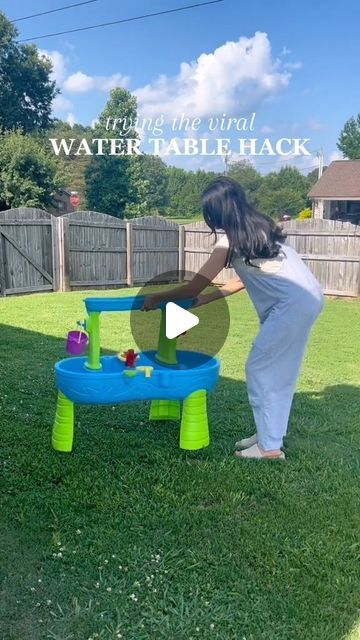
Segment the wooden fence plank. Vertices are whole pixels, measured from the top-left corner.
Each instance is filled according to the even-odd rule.
[[[179,243],[178,247],[179,257],[179,280],[181,283],[183,275],[183,274],[185,270],[185,230],[184,225],[180,225],[179,228]]]
[[[25,258],[27,262],[29,262],[48,282],[52,284],[52,276],[27,253],[21,247],[3,228],[1,231],[2,236],[17,250],[19,254]]]
[[[61,221],[62,223],[62,231],[61,235],[62,239],[62,256],[63,270],[62,281],[63,291],[70,291],[71,287],[70,282],[70,229],[69,218],[63,217]]]
[[[63,269],[62,242],[62,222],[61,218],[55,217],[51,220],[52,228],[52,246],[53,268],[53,285],[54,291],[58,292],[63,291]]]
[[[49,292],[53,291],[53,286],[49,284],[50,285],[42,285],[40,289],[39,286],[19,287],[14,287],[7,291],[7,295],[26,294],[42,292]]]
[[[88,287],[97,286],[105,286],[109,287],[121,285],[126,285],[127,283],[127,279],[122,279],[118,280],[107,280],[103,281],[99,280],[89,281],[72,281],[71,283],[72,287],[80,287],[84,286]]]
[[[0,228],[0,296],[6,296],[6,280],[5,263],[6,259],[5,250],[6,252],[5,244],[5,240],[3,236]]]
[[[126,225],[126,263],[127,281],[127,285],[131,287],[134,283],[133,274],[133,235],[132,222],[127,222]]]
[[[122,253],[126,254],[127,253],[127,249],[126,248],[118,247],[108,248],[76,246],[71,246],[69,250],[70,252],[79,253],[83,252],[84,254],[85,252],[92,253]]]

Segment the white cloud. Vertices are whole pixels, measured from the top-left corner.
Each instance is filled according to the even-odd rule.
[[[290,49],[285,45],[284,45],[280,55],[282,56],[286,56],[291,54],[292,53]]]
[[[80,71],[79,71],[67,77],[63,86],[66,91],[70,93],[84,93],[95,90],[105,91],[106,92],[118,86],[126,87],[129,82],[129,78],[119,73],[116,73],[110,76],[90,76]]]
[[[130,77],[124,76],[120,73],[116,73],[109,76],[89,76],[81,71],[68,75],[67,69],[69,62],[69,58],[57,50],[50,51],[41,49],[38,54],[51,60],[52,68],[51,79],[55,81],[57,85],[70,93],[83,93],[94,90],[98,90],[106,92],[118,86],[128,86]]]
[[[329,163],[335,161],[339,160],[343,160],[344,158],[343,154],[339,151],[337,150],[335,150],[330,154],[329,159]]]
[[[302,173],[306,175],[318,167],[318,160],[315,153],[310,156],[298,156],[291,154],[285,157],[281,156],[277,156],[277,166],[272,167],[271,170],[278,170],[282,168],[287,166],[291,166],[298,169]]]
[[[303,64],[301,61],[296,61],[298,62],[292,62],[284,63],[283,67],[286,69],[293,70],[298,70],[302,68]]]
[[[281,61],[272,58],[271,45],[266,33],[257,32],[252,38],[242,37],[236,42],[230,41],[219,47],[212,53],[202,53],[195,62],[182,62],[179,72],[175,77],[159,76],[154,82],[136,90],[135,94],[139,102],[139,109],[142,115],[153,117],[161,111],[168,120],[182,113],[191,116],[205,117],[225,113],[243,113],[257,110],[263,102],[273,97],[288,85],[292,74],[283,68]]]
[[[54,99],[52,104],[53,108],[53,112],[56,114],[61,113],[65,111],[67,111],[73,107],[72,103],[68,98],[61,94],[58,94]]]
[[[261,128],[261,133],[268,134],[270,134],[274,132],[274,128],[270,126],[267,125],[263,125]]]
[[[72,128],[76,122],[76,119],[74,114],[72,113],[68,113],[66,121]]]
[[[56,50],[51,51],[43,50],[39,50],[39,55],[47,58],[51,61],[53,69],[52,68],[51,79],[55,81],[57,85],[61,85],[63,83],[65,76],[67,59],[62,53]]]
[[[325,124],[319,120],[315,118],[313,119],[311,119],[308,124],[309,128],[315,131],[317,130],[321,130],[325,128]]]
[[[79,71],[67,77],[64,83],[64,87],[65,91],[81,93],[86,92],[92,90],[93,86],[93,78],[87,75],[80,71]]]
[[[109,91],[114,88],[121,86],[122,87],[126,87],[129,85],[130,79],[128,76],[124,76],[120,73],[116,73],[108,77],[104,76],[94,76],[95,88],[104,91]]]

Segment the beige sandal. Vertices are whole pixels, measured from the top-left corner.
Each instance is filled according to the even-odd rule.
[[[257,459],[278,460],[286,460],[285,455],[283,451],[278,454],[272,455],[268,455],[261,451],[257,444],[254,444],[246,449],[239,451],[235,451],[235,456],[239,458]]]
[[[235,443],[236,450],[237,449],[246,449],[252,446],[257,443],[257,433],[254,433],[253,435],[247,438],[242,439],[239,441]]]

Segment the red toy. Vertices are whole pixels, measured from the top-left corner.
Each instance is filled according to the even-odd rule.
[[[135,353],[134,349],[130,349],[120,355],[121,360],[125,361],[125,366],[126,366],[134,368],[136,365],[136,360],[139,358],[139,354]]]

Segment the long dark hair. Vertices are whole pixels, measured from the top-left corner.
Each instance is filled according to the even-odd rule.
[[[280,249],[280,244],[285,240],[286,235],[281,226],[276,224],[273,219],[255,210],[247,201],[243,188],[234,180],[227,177],[219,177],[210,183],[203,193],[203,210],[204,220],[216,237],[216,231],[220,229],[224,230],[229,240],[229,249],[226,266],[230,266],[234,253],[244,257],[247,264],[254,258],[272,258],[278,256]]]

